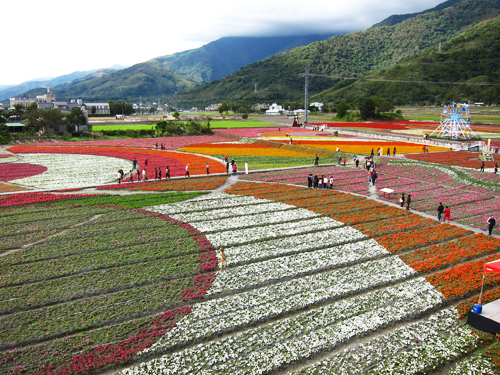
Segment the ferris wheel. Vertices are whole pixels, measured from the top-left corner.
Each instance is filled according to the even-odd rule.
[[[461,103],[452,103],[444,108],[441,117],[441,122],[437,129],[430,135],[436,135],[439,137],[449,137],[453,139],[464,139],[477,138],[476,134],[473,131],[470,126],[470,119],[471,121],[470,111],[468,105]]]

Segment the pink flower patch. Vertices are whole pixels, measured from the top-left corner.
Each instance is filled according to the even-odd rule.
[[[9,164],[0,164],[0,181],[8,181],[25,178],[44,173],[47,169],[47,167],[39,165],[34,164],[20,163],[13,163]]]

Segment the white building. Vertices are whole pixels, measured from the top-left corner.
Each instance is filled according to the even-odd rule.
[[[107,103],[84,103],[85,106],[90,115],[91,113],[92,115],[92,107],[95,107],[95,114],[109,114],[110,112],[109,104]]]
[[[314,107],[318,108],[319,111],[321,111],[324,104],[325,103],[319,102],[314,102],[309,105],[311,106],[316,106]]]
[[[265,113],[268,115],[279,115],[284,113],[284,110],[282,106],[277,104],[278,103],[273,103]]]

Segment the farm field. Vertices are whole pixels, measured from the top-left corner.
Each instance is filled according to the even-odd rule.
[[[353,147],[370,147],[366,140],[316,140],[325,136],[303,132],[305,145],[293,145],[266,140],[284,129],[237,128],[200,140],[196,137],[178,137],[176,149],[165,151],[140,144],[115,144],[18,146],[10,147],[0,166],[0,190],[1,243],[0,248],[0,372],[8,374],[226,374],[500,374],[500,343],[464,324],[464,318],[478,299],[484,263],[500,259],[500,232],[487,236],[485,218],[500,211],[500,179],[487,164],[486,172],[478,172],[477,154],[445,151],[375,158],[378,177],[375,186],[369,183],[366,169],[354,166],[350,154],[347,166],[339,165],[331,142],[354,142]],[[230,176],[220,161],[225,152],[200,157],[200,147],[225,151],[237,161],[240,172],[245,161],[274,169],[262,172]],[[134,158],[147,169],[148,181],[116,183],[116,168],[130,168]],[[500,298],[500,275],[487,274],[483,304]],[[307,189],[307,175],[333,177],[333,189]],[[439,200],[452,208],[452,223],[440,224],[434,217]],[[154,181],[153,170],[169,165],[173,179]],[[412,195],[411,211],[400,209],[398,202],[400,194]],[[420,145],[398,145],[401,154]],[[228,267],[219,270],[223,248]],[[13,191],[26,188],[46,187],[47,191]],[[393,195],[382,195],[380,188],[395,189]],[[206,176],[205,164],[209,164],[215,176]],[[183,178],[187,163],[193,176]],[[320,166],[312,166],[316,154],[320,155]],[[303,168],[281,169],[295,163]],[[378,141],[370,145],[377,151]]]

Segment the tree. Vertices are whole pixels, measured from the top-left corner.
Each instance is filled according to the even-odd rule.
[[[96,107],[95,106],[91,106],[91,114],[95,114],[96,112]]]
[[[1,110],[0,113],[0,144],[7,144],[10,142],[11,136],[10,138],[10,133],[6,124],[8,120],[9,116],[9,112],[6,110]]]
[[[174,117],[176,121],[178,121],[180,116],[179,111],[178,113],[177,111],[173,113],[173,117]]]
[[[26,119],[23,122],[29,130],[38,130],[39,126],[40,111],[38,108],[36,103],[31,103],[26,109],[23,114],[23,119]]]
[[[220,105],[218,110],[221,115],[222,115],[223,112],[226,112],[226,116],[229,109],[229,108],[228,104],[224,102]]]
[[[70,112],[67,116],[66,118],[69,126],[78,131],[78,126],[84,125],[87,124],[87,119],[84,114],[79,107],[73,107]]]
[[[343,102],[341,102],[337,104],[336,109],[337,116],[338,118],[342,118],[345,117],[350,107],[347,103]]]
[[[108,104],[109,104],[110,112],[111,115],[114,116],[118,114],[123,114],[127,116],[130,115],[135,112],[134,108],[133,108],[132,104],[121,102],[114,103],[113,101],[109,101]]]
[[[16,103],[15,105],[14,103],[14,108],[12,111],[13,115],[15,115],[17,120],[19,120],[22,116],[24,112],[25,108],[22,104],[18,103]]]
[[[45,128],[49,128],[51,125],[55,128],[66,124],[66,119],[60,109],[55,108],[53,109],[44,109],[39,111],[40,116],[39,121],[39,126]]]
[[[380,113],[385,112],[390,112],[394,110],[394,106],[393,105],[388,103],[384,98],[378,97],[372,97],[371,99],[374,103],[376,107],[375,111],[377,115],[380,115]]]
[[[365,101],[360,107],[360,112],[362,119],[366,120],[370,118],[374,118],[376,115],[376,104],[371,98],[366,100]]]
[[[152,115],[158,110],[153,106],[152,105],[149,109],[149,113]]]

